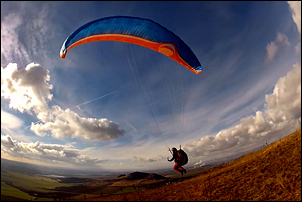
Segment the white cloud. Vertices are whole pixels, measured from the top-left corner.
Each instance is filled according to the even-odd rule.
[[[1,110],[1,129],[7,131],[11,131],[11,130],[20,128],[23,124],[23,121],[17,117],[11,114]]]
[[[288,1],[288,5],[289,4],[292,15],[293,20],[295,23],[297,27],[298,31],[300,34],[301,36],[301,1]],[[295,47],[296,53],[300,54],[301,48],[301,43],[299,42]]]
[[[49,90],[53,87],[47,82],[50,80],[49,71],[43,68],[37,64],[31,63],[22,69],[18,70],[16,63],[11,63],[5,68],[1,67],[1,97],[3,97],[10,100],[9,107],[18,110],[22,112],[26,111],[29,112],[33,109],[37,112],[47,110],[46,100],[51,100],[52,96]]]
[[[194,164],[194,168],[196,168],[204,166],[206,164],[201,160],[195,163]]]
[[[5,16],[1,22],[1,60],[11,61],[12,60],[18,60],[16,59],[23,61],[24,59],[29,62],[29,57],[24,45],[20,42],[18,33],[17,32],[18,28],[23,24],[22,18],[18,15],[14,13],[10,13],[9,15]]]
[[[49,71],[41,67],[40,65],[32,63],[28,65],[25,69],[18,70],[17,64],[11,63],[5,68],[1,67],[1,96],[9,100],[9,107],[23,112],[25,111],[29,113],[33,110],[37,116],[37,118],[44,123],[32,123],[31,130],[40,136],[44,136],[46,131],[50,131],[54,138],[81,138],[101,141],[108,140],[114,140],[124,135],[125,131],[120,129],[119,128],[118,124],[105,118],[98,119],[94,118],[87,118],[81,117],[77,114],[69,109],[63,110],[58,106],[54,106],[50,109],[46,102],[51,100],[53,96],[50,91],[53,87],[48,83],[50,80]]]
[[[203,161],[201,160],[197,162],[193,165],[195,166],[196,165],[202,165],[203,163]]]
[[[1,60],[5,63],[12,61],[16,61],[22,64],[27,64],[37,57],[47,61],[46,64],[50,64],[54,61],[49,59],[49,57],[45,57],[51,51],[49,48],[49,41],[55,36],[56,32],[56,28],[53,24],[49,19],[50,13],[48,6],[43,6],[39,9],[31,12],[23,12],[23,9],[17,13],[10,13],[4,17],[1,21]]]
[[[21,157],[27,159],[35,160],[40,161],[46,163],[58,162],[59,163],[79,166],[87,166],[92,167],[98,164],[106,162],[107,160],[92,159],[82,154],[83,152],[80,150],[75,149],[72,145],[47,144],[39,142],[38,141],[29,143],[19,142],[15,140],[9,135],[1,135],[1,155],[8,155],[12,157]]]
[[[44,136],[46,131],[51,131],[53,137],[58,138],[79,138],[95,140],[103,141],[108,140],[113,140],[118,138],[122,136],[125,132],[124,130],[120,130],[118,124],[105,118],[100,119],[92,118],[85,118],[81,117],[77,114],[69,109],[63,110],[58,106],[54,106],[52,109],[45,112],[39,113],[38,118],[45,123],[32,124],[30,129],[40,136]]]
[[[290,9],[292,13],[292,17],[294,22],[295,22],[296,25],[299,33],[301,34],[301,1],[288,1],[289,6],[290,4]]]
[[[272,94],[266,96],[266,109],[265,113],[258,111],[257,110],[256,115],[241,119],[240,124],[228,129],[220,131],[216,136],[205,136],[185,146],[184,149],[190,155],[196,157],[200,156],[213,158],[213,156],[217,157],[222,157],[234,155],[257,146],[261,146],[260,144],[265,139],[272,138],[275,136],[280,135],[280,131],[285,130],[287,134],[293,130],[295,130],[297,126],[297,122],[301,117],[301,64],[295,64],[290,72],[288,72],[286,76],[279,79]]]
[[[132,160],[135,161],[143,162],[145,163],[149,163],[161,161],[166,158],[164,157],[160,155],[161,156],[158,156],[154,158],[146,158],[135,156],[134,156]]]
[[[281,33],[278,33],[276,39],[268,44],[266,48],[267,50],[267,54],[266,58],[268,62],[273,60],[276,55],[281,49],[281,48],[286,46],[290,46],[289,40],[288,40],[287,36]]]
[[[274,89],[273,94],[266,95],[266,99],[267,107],[266,114],[269,121],[273,121],[275,123],[283,122],[301,117],[301,64],[295,64],[290,72],[288,72],[286,76],[279,79]]]

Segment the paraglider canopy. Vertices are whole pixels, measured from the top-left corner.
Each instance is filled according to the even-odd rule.
[[[68,50],[72,49],[74,47],[85,43],[97,41],[117,41],[131,43],[143,46],[163,54],[179,63],[193,72],[197,74],[201,72],[203,69],[198,59],[189,47],[175,34],[159,24],[151,20],[136,17],[124,16],[113,16],[94,20],[85,24],[74,31],[63,43],[60,53],[61,58],[65,58]]]

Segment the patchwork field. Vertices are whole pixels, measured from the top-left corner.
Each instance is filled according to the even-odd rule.
[[[57,187],[68,187],[74,184],[68,184],[60,183],[56,180],[44,177],[35,176],[27,175],[15,172],[3,171],[1,173],[1,198],[3,195],[13,197],[20,199],[32,200],[33,199],[39,201],[53,201],[52,196],[54,195],[49,195],[50,190],[54,189]]]

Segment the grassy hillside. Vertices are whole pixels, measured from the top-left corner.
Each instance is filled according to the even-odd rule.
[[[18,189],[10,186],[6,184],[3,182],[1,182],[1,201],[17,201],[20,199],[26,200],[30,200],[35,197],[33,197],[26,193],[25,193]],[[13,197],[18,199],[18,200],[14,200],[8,199],[9,197]],[[6,196],[7,198],[5,198]]]
[[[1,171],[1,200],[10,201],[17,201],[22,199],[27,200],[46,201],[52,201],[52,198],[42,197],[44,195],[48,195],[49,189],[53,189],[57,187],[68,187],[73,185],[69,184],[60,183],[55,180],[44,177],[34,176],[13,172],[7,171]]]
[[[87,200],[104,201],[176,201],[180,200],[189,201],[247,201],[301,201],[301,129],[287,137],[255,152],[245,155],[227,164],[214,168],[207,172],[191,179],[157,188],[140,191],[135,191],[131,193],[126,193],[112,196],[87,199]]]

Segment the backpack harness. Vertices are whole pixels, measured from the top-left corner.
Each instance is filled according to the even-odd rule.
[[[184,165],[188,163],[188,157],[186,153],[187,152],[185,152],[181,149],[180,148],[177,152],[177,154],[179,158],[177,160],[178,163],[182,165]]]

